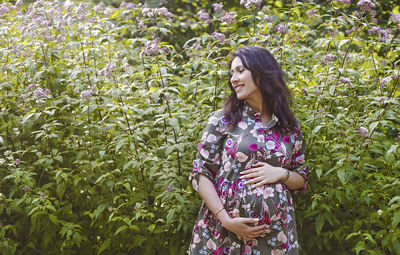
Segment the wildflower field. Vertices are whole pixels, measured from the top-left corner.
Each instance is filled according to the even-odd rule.
[[[307,160],[311,175],[308,188],[303,194],[295,196],[297,224],[302,254],[400,254],[400,120],[399,116],[400,76],[400,11],[396,1],[347,0],[313,1],[290,1],[250,0],[211,2],[200,0],[163,1],[167,7],[151,8],[138,2],[127,3],[110,0],[105,3],[44,1],[18,1],[0,3],[0,254],[184,254],[189,244],[193,226],[201,201],[188,180],[202,130],[209,115],[215,110],[222,107],[228,92],[228,55],[240,45],[259,45],[268,49],[280,62],[294,97],[293,108],[302,125],[307,144]]]

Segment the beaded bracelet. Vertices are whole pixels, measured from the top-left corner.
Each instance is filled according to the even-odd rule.
[[[290,171],[288,170],[286,170],[286,176],[285,180],[282,181],[283,184],[286,183],[287,179],[288,180],[290,176]]]

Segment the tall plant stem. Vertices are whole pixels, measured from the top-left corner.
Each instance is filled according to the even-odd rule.
[[[176,146],[175,150],[177,154],[178,172],[178,176],[182,176],[180,175],[182,174],[181,169],[180,154],[178,149]],[[163,89],[165,89],[165,87],[162,74],[160,71],[160,68],[158,56],[157,57],[157,64],[158,70],[157,72],[159,76],[161,81],[160,84],[161,84]],[[169,116],[169,118],[172,118],[171,110],[170,108],[169,101],[165,96],[165,94],[163,94],[164,99],[166,103]],[[170,127],[172,128],[175,144],[176,145],[178,145],[177,136],[176,132],[174,127]]]

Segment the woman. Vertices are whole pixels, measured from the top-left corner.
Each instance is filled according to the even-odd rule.
[[[193,173],[190,178],[195,190],[197,190],[204,201],[194,227],[189,254],[299,254],[294,210],[290,190],[305,189],[308,171],[304,161],[304,141],[299,124],[289,108],[291,96],[284,80],[281,68],[273,56],[263,47],[249,46],[238,49],[232,56],[230,64],[230,76],[229,86],[232,92],[223,109],[216,111],[210,118],[198,147],[198,156],[194,163]]]

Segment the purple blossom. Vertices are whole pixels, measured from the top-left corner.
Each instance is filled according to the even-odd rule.
[[[346,4],[351,4],[351,1],[349,0],[337,0],[337,2],[338,2]]]
[[[192,46],[193,49],[196,50],[200,50],[204,48],[197,42],[195,42]]]
[[[70,230],[74,230],[74,225],[70,224],[69,227]]]
[[[324,57],[324,61],[327,62],[331,62],[337,58],[337,56],[329,53],[330,54],[325,55]]]
[[[123,2],[122,2],[119,8],[130,9],[135,9],[137,7],[134,3],[128,2],[129,3]]]
[[[307,10],[307,14],[310,16],[314,16],[316,12],[314,11],[316,10],[312,9],[308,11]]]
[[[150,55],[154,55],[160,51],[160,46],[158,45],[159,39],[160,38],[156,38],[152,40],[148,42],[147,42],[143,50],[143,52],[150,56]]]
[[[99,12],[101,12],[104,8],[104,4],[105,3],[101,2],[100,3],[93,7],[94,11],[98,13]]]
[[[274,21],[272,16],[270,15],[265,15],[264,17],[264,21],[267,23],[272,23]]]
[[[199,19],[206,22],[210,23],[211,22],[209,14],[208,14],[206,9],[203,9],[197,13],[196,16],[198,16]]]
[[[375,4],[373,3],[369,0],[361,0],[359,1],[358,1],[357,5],[361,10],[365,12],[366,11],[371,11],[375,8]]]
[[[386,99],[385,97],[380,97],[378,101],[380,104],[384,104]]]
[[[354,15],[358,18],[360,19],[361,18],[361,14],[357,11],[354,11]]]
[[[44,192],[41,192],[40,197],[40,198],[44,199],[45,197],[45,196]]]
[[[382,30],[382,28],[379,32],[379,41],[382,41],[383,42],[388,40],[389,36],[388,30]]]
[[[80,97],[86,99],[90,97],[94,93],[92,89],[88,89],[90,90],[85,90],[81,92]]]
[[[23,1],[24,0],[17,0],[17,3],[16,1],[15,6],[20,6],[24,4]]]
[[[352,87],[353,85],[350,80],[350,79],[343,77],[342,76],[339,80],[340,82],[349,86]]]
[[[111,78],[111,75],[114,70],[115,70],[116,66],[114,63],[108,63],[106,67],[99,71],[100,75],[103,75],[107,77],[107,78]]]
[[[233,20],[235,16],[236,18],[236,13],[234,12],[227,12],[229,13],[225,13],[225,15],[219,19],[223,22],[226,22],[228,24],[232,24],[236,22]]]
[[[214,38],[218,40],[218,42],[222,44],[223,42],[224,44],[225,39],[225,35],[221,33],[215,32],[213,32],[212,35]]]
[[[27,89],[28,91],[32,91],[33,89],[37,87],[37,84],[32,84],[28,85]]]
[[[48,89],[43,90],[42,88],[38,87],[33,93],[34,97],[37,99],[43,98],[47,97],[50,93],[50,90]]]
[[[400,25],[400,14],[396,13],[392,13],[391,19],[396,22]]]
[[[221,3],[213,3],[212,6],[214,11],[216,12],[222,10],[223,6],[223,4]]]
[[[382,29],[378,26],[374,26],[372,27],[367,31],[371,34],[376,34],[380,32],[381,30]]]
[[[32,190],[32,188],[28,186],[24,186],[22,189],[24,190],[22,191],[28,192],[26,191]]]
[[[22,161],[18,158],[16,158],[15,161],[16,165],[19,165],[21,162]]]
[[[288,26],[287,24],[283,25],[279,24],[277,25],[276,25],[274,29],[275,29],[275,31],[282,35],[284,35],[288,33]]]
[[[361,136],[366,137],[368,136],[368,131],[369,133],[368,129],[362,126],[358,127],[360,128],[355,128],[358,129],[361,135]]]
[[[172,186],[168,186],[164,188],[165,191],[172,192],[173,191],[173,187]]]
[[[262,2],[262,0],[241,0],[240,3],[242,5],[249,9],[252,8],[256,8],[260,6]]]

